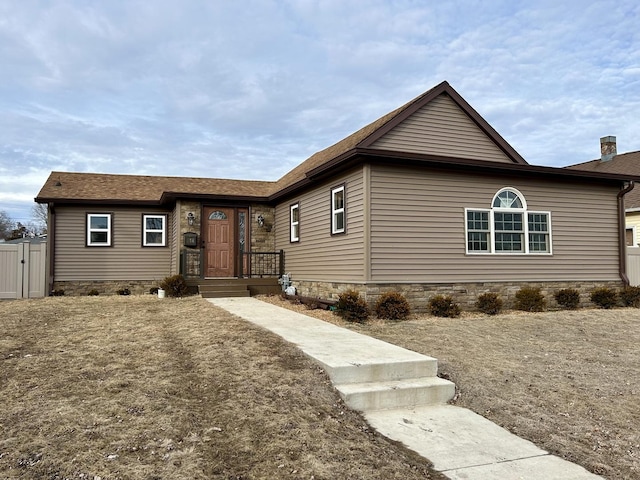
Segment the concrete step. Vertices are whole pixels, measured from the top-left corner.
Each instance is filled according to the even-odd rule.
[[[432,376],[426,377],[380,382],[373,382],[335,385],[338,391],[345,402],[352,409],[363,412],[410,407],[444,404],[453,398],[455,391],[455,384],[447,380]]]
[[[385,382],[426,377],[436,377],[437,373],[437,359],[417,354],[415,354],[416,358],[408,360],[390,359],[386,362],[378,359],[374,361],[369,360],[367,363],[360,363],[350,362],[347,364],[342,363],[331,365],[326,365],[325,367],[335,385],[348,384],[364,384],[374,382]]]
[[[241,284],[229,284],[225,285],[221,284],[219,285],[199,285],[199,292],[216,291],[220,292],[229,291],[248,291],[247,285]]]

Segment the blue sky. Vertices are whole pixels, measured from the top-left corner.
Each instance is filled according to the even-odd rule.
[[[316,151],[328,146],[446,79],[531,165],[563,166],[599,157],[599,137],[617,135],[619,153],[640,149],[640,5],[636,0],[506,1],[332,0],[179,0],[17,0],[0,2],[0,209],[21,222],[30,220],[33,200],[51,170],[274,180]]]

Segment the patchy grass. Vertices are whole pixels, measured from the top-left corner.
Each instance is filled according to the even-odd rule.
[[[45,479],[272,479],[280,478],[305,479],[440,479],[425,460],[370,430],[361,417],[345,408],[322,370],[291,346],[273,335],[236,318],[197,297],[160,300],[150,296],[53,297],[37,300],[0,302],[0,478]]]
[[[612,480],[640,479],[640,310],[634,309],[560,311],[537,313],[510,312],[495,316],[464,314],[461,318],[449,319],[414,315],[410,321],[401,322],[374,320],[365,325],[348,324],[329,312],[306,310],[302,307],[283,303],[277,296],[263,299],[294,309],[439,359],[439,374],[454,381],[458,389],[456,404],[471,409],[544,449]]]

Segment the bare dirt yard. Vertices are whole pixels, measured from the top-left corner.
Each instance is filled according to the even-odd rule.
[[[439,375],[455,381],[458,391],[454,404],[473,410],[544,449],[611,480],[640,478],[640,309],[627,308],[610,310],[592,309],[535,313],[511,312],[495,316],[468,313],[453,319],[414,315],[410,320],[401,322],[371,320],[365,325],[347,324],[331,312],[307,309],[284,301],[279,297],[262,297],[266,300],[436,358],[439,362]]]
[[[431,472],[427,461],[372,431],[359,415],[346,409],[323,371],[294,348],[272,334],[249,325],[197,297],[161,300],[150,296],[79,297],[0,302],[0,479],[148,479],[426,479],[444,478]]]

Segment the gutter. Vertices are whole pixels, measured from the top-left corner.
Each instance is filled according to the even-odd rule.
[[[630,181],[627,186],[622,189],[617,195],[618,207],[618,223],[619,233],[618,237],[619,245],[619,275],[625,286],[629,286],[630,282],[627,273],[627,269],[626,265],[627,261],[626,248],[626,228],[624,202],[624,195],[634,189],[635,185],[634,181]]]

